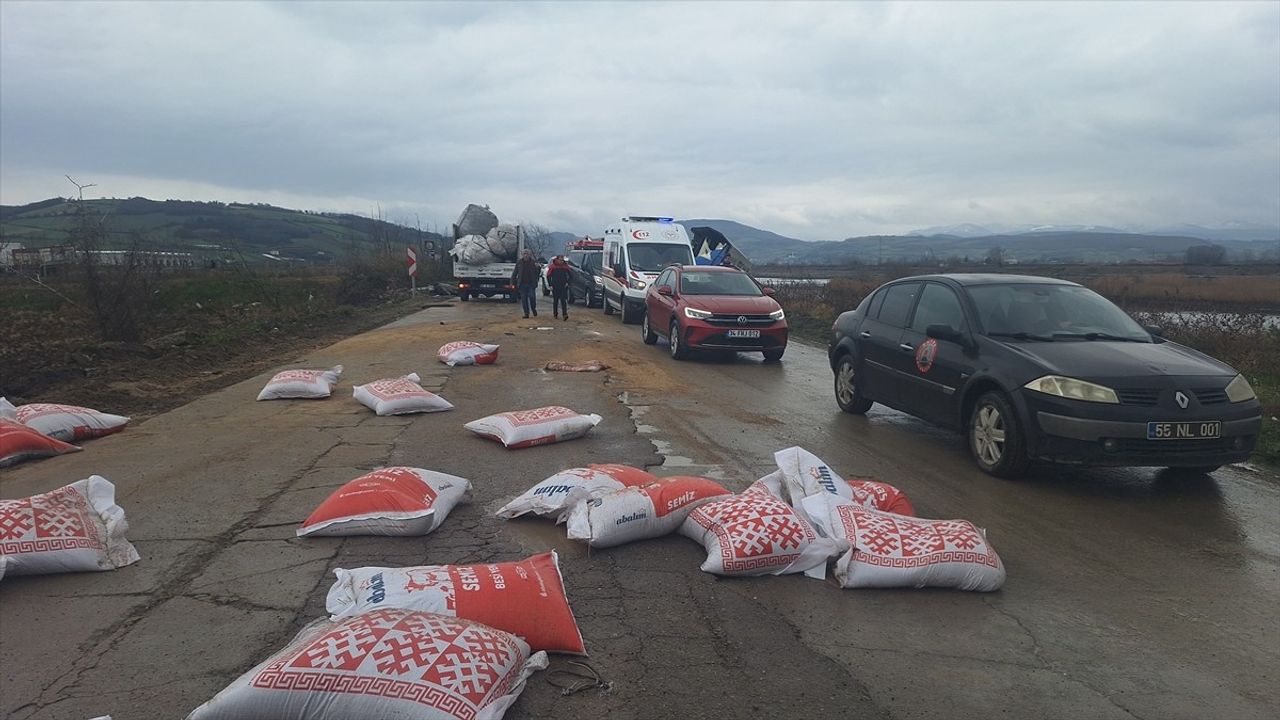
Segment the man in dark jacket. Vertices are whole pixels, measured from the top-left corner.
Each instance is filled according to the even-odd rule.
[[[563,255],[558,255],[553,259],[548,272],[548,278],[553,298],[553,314],[557,317],[563,316],[563,320],[567,320],[568,290],[571,279],[571,270]]]
[[[526,249],[517,264],[512,276],[512,283],[516,286],[525,318],[529,318],[531,313],[535,318],[538,314],[536,308],[536,291],[538,290],[541,270],[538,264],[534,259],[531,251]]]

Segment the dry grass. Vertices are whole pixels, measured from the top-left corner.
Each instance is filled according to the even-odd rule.
[[[1227,305],[1239,310],[1273,309],[1280,305],[1280,275],[1250,275],[1198,276],[1179,273],[1147,273],[1083,278],[1075,279],[1123,307],[1137,306],[1152,309],[1210,309]]]

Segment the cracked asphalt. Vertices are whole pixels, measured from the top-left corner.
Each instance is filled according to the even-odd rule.
[[[508,718],[856,717],[861,718],[1270,718],[1279,714],[1280,482],[1269,470],[1228,468],[1209,478],[1182,480],[1150,470],[1041,469],[1020,483],[989,478],[974,470],[958,438],[879,407],[863,419],[836,410],[824,350],[794,343],[782,364],[766,365],[751,357],[706,356],[680,364],[640,342],[638,329],[575,306],[572,321],[521,320],[511,305],[474,302],[430,309],[299,358],[291,367],[347,366],[330,400],[254,402],[270,372],[85,445],[85,451],[0,471],[0,496],[21,498],[97,473],[114,481],[142,561],[115,572],[8,578],[0,582],[0,717],[22,720],[180,718],[287,641],[306,623],[322,615],[333,568],[505,561],[556,548],[592,664],[612,686],[565,696],[536,673]],[[856,591],[797,576],[728,580],[700,572],[701,547],[679,535],[592,552],[544,520],[499,521],[492,513],[510,498],[558,469],[594,462],[622,462],[666,474],[704,474],[737,491],[773,468],[772,452],[797,443],[816,453],[843,474],[875,476],[905,489],[922,517],[966,518],[985,528],[1010,573],[1004,590],[986,595],[943,590]],[[295,538],[294,529],[329,492],[363,472],[388,465],[416,465],[470,478],[475,492],[433,534],[419,538]],[[515,452],[473,436],[460,426],[489,413],[555,403],[605,417],[587,439]],[[351,385],[413,371],[456,407],[450,412],[380,419],[351,399]],[[498,365],[449,369],[435,361],[435,348],[458,338],[503,344]],[[550,359],[603,361],[614,367],[603,373],[545,373],[539,369]]]

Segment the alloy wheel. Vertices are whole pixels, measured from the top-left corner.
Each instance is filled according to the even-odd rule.
[[[1004,419],[997,408],[989,403],[982,406],[974,416],[973,427],[973,442],[975,453],[984,464],[990,467],[998,464],[1003,456],[1006,437]]]

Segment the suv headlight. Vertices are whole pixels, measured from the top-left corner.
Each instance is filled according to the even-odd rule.
[[[1026,384],[1025,388],[1046,394],[1070,399],[1101,403],[1118,404],[1119,400],[1114,390],[1107,387],[1077,379],[1066,377],[1050,375],[1039,378]]]
[[[604,278],[600,275],[593,275],[593,280],[596,285],[603,286],[604,282]]]
[[[685,316],[692,319],[707,319],[712,317],[712,313],[707,311],[697,309],[685,306],[684,311]]]
[[[1233,403],[1242,402],[1256,398],[1255,393],[1243,375],[1239,374],[1228,384],[1225,390],[1228,400]]]
[[[780,321],[785,319],[785,314],[783,309],[779,309],[774,311],[769,314],[769,317],[776,321]]]
[[[638,290],[642,290],[646,288],[647,284],[644,280],[634,279],[629,279],[628,284],[631,289]]]

